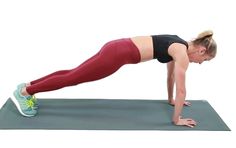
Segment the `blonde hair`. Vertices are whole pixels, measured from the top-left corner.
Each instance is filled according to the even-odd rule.
[[[213,31],[209,30],[205,31],[201,33],[197,36],[197,38],[192,41],[194,45],[200,45],[205,47],[206,49],[206,53],[211,56],[214,57],[216,56],[217,49],[217,45],[214,39],[213,38]]]

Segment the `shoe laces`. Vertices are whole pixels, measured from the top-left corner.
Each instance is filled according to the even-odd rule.
[[[26,100],[26,103],[27,107],[32,108],[34,107],[34,102],[32,100],[32,96],[31,98]]]

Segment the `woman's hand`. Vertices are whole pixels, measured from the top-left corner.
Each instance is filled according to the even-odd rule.
[[[187,126],[191,128],[192,128],[197,125],[196,121],[192,120],[194,119],[189,118],[181,119],[181,116],[178,121],[173,123],[176,125],[181,126]]]
[[[170,103],[169,104],[173,106],[175,106],[175,102],[176,101],[172,100],[168,102]],[[191,106],[191,103],[187,101],[185,101],[184,104],[186,106]]]

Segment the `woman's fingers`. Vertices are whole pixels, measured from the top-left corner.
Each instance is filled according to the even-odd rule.
[[[187,124],[185,125],[191,128],[195,127],[193,126],[195,125]]]
[[[191,128],[192,128],[197,125],[196,121],[190,118],[185,118],[183,119],[180,117],[178,122],[174,124],[182,126],[180,125],[184,126],[187,126]]]
[[[196,121],[195,121],[192,119],[188,118],[187,120],[186,118],[186,126],[193,128],[193,127],[197,125]]]
[[[191,106],[191,103],[187,101],[185,101],[184,104],[186,106]]]
[[[184,104],[186,106],[191,106],[191,103],[187,101],[185,101]],[[175,106],[175,102],[169,102],[170,105]]]

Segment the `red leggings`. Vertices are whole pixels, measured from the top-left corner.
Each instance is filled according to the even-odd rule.
[[[27,92],[32,95],[36,93],[50,91],[59,89],[67,86],[71,86],[86,82],[98,80],[106,77],[112,74],[118,70],[122,66],[126,64],[134,64],[140,62],[140,54],[138,49],[129,37],[124,39],[122,39],[111,41],[105,44],[98,53],[93,56],[77,67],[73,69],[69,70],[64,70],[58,71],[36,80],[32,81],[30,86],[26,87]]]

